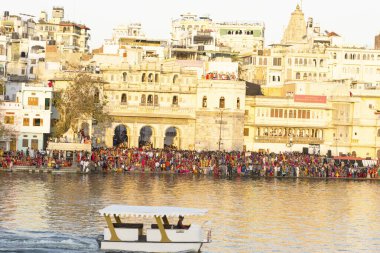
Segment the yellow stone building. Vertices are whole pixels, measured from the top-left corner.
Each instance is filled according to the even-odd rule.
[[[181,149],[212,150],[222,149],[229,150],[241,150],[243,146],[243,129],[245,93],[245,83],[232,80],[210,80],[200,79],[196,71],[187,69],[181,66],[179,62],[173,60],[164,62],[146,62],[136,66],[110,66],[101,68],[101,72],[106,83],[103,92],[108,99],[107,112],[114,117],[112,125],[105,130],[104,143],[108,146],[115,146],[125,141],[125,145],[132,147],[143,146],[151,146],[155,148],[162,148],[166,146],[174,146]],[[193,68],[204,69],[203,62],[195,62]]]

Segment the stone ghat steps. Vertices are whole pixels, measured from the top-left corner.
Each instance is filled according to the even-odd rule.
[[[183,175],[206,176],[216,176],[221,179],[225,178],[230,179],[240,177],[260,179],[261,178],[268,178],[287,179],[291,180],[298,179],[324,180],[380,180],[380,177],[374,178],[364,178],[340,177],[317,177],[301,176],[297,177],[289,176],[267,176],[247,175],[243,174],[239,175],[235,174],[231,176],[221,175],[215,175],[212,173],[205,173],[207,174],[199,173],[177,173],[173,171],[149,171],[147,170],[143,171],[139,170],[125,171],[119,170],[115,171],[111,170],[106,172],[98,171],[95,172],[91,171],[87,173],[81,172],[79,168],[75,167],[67,167],[58,169],[46,168],[37,168],[34,166],[13,166],[13,169],[1,169],[0,167],[0,172],[16,172],[39,173],[64,174],[66,173],[77,174],[96,174],[100,173],[107,174],[114,174],[112,173],[121,174],[160,174]]]
[[[34,166],[14,166],[10,169],[11,168],[5,169],[3,169],[3,171],[10,172],[20,172],[39,173],[50,173],[54,174],[67,173],[78,173],[80,172],[79,168],[73,167],[66,167],[58,169],[46,168],[37,168]]]

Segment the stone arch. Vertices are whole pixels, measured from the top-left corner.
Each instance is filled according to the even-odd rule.
[[[145,105],[146,103],[146,96],[147,95],[143,94],[141,96],[141,105]]]
[[[141,80],[142,82],[146,82],[147,77],[146,79],[146,73],[143,73],[142,76]]]
[[[140,129],[138,142],[138,146],[141,147],[151,148],[155,147],[154,142],[154,129],[153,127],[149,125],[145,125]]]
[[[174,126],[170,126],[165,130],[164,141],[164,148],[170,148],[179,149],[180,147],[180,133],[179,128]]]
[[[127,98],[126,93],[122,93],[121,98],[121,103],[127,103]]]
[[[127,73],[125,72],[123,72],[122,76],[123,82],[126,82],[127,80]]]
[[[94,101],[95,103],[99,103],[100,101],[100,93],[98,88],[95,88],[94,93]]]
[[[178,80],[179,78],[177,74],[173,76],[173,84],[177,84],[178,82]]]
[[[172,105],[178,105],[178,96],[174,95],[176,96],[173,96],[172,101]]]
[[[147,98],[147,104],[149,105],[153,105],[153,95],[151,94],[149,94]]]
[[[225,108],[225,98],[224,97],[220,97],[219,102],[219,108]]]
[[[6,54],[6,50],[4,46],[5,45],[0,45],[0,55],[5,55]]]
[[[154,79],[152,78],[154,77],[153,74],[154,73],[149,73],[148,78],[148,82],[153,82]]]
[[[118,124],[114,129],[113,142],[113,146],[116,147],[122,146],[124,147],[128,147],[128,131],[126,126],[122,124]]]
[[[202,108],[207,108],[207,96],[203,96],[202,103]]]

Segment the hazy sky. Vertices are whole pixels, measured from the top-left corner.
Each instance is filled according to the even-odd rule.
[[[280,42],[283,32],[296,5],[301,0],[163,0],[108,0],[104,1],[84,0],[12,0],[2,2],[0,11],[8,10],[13,14],[25,13],[38,17],[41,10],[46,10],[51,18],[51,10],[53,6],[61,6],[65,8],[65,19],[85,24],[90,27],[91,39],[90,43],[91,49],[100,46],[105,38],[110,38],[114,27],[120,24],[127,24],[133,22],[142,22],[143,30],[148,37],[165,39],[170,37],[171,20],[178,18],[182,13],[190,12],[200,15],[208,14],[215,21],[257,21],[264,22],[266,27],[266,45]],[[342,36],[347,43],[367,46],[373,48],[375,35],[380,33],[380,0],[303,0],[302,7],[306,17],[314,17],[314,23],[319,23],[322,30],[334,31]]]

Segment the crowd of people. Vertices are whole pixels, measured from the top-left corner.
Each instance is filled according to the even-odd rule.
[[[41,167],[62,168],[70,166],[78,166],[82,172],[109,172],[113,171],[124,172],[159,172],[204,174],[230,177],[234,175],[265,177],[290,177],[355,178],[378,178],[380,173],[380,167],[376,164],[364,166],[360,160],[334,160],[325,156],[304,154],[296,152],[287,152],[278,154],[265,152],[248,152],[192,151],[169,149],[116,148],[98,148],[88,152],[84,152],[66,153],[62,151],[48,152],[40,152],[31,150],[16,152],[9,152],[0,156],[2,168],[9,168],[13,166],[22,165]]]

